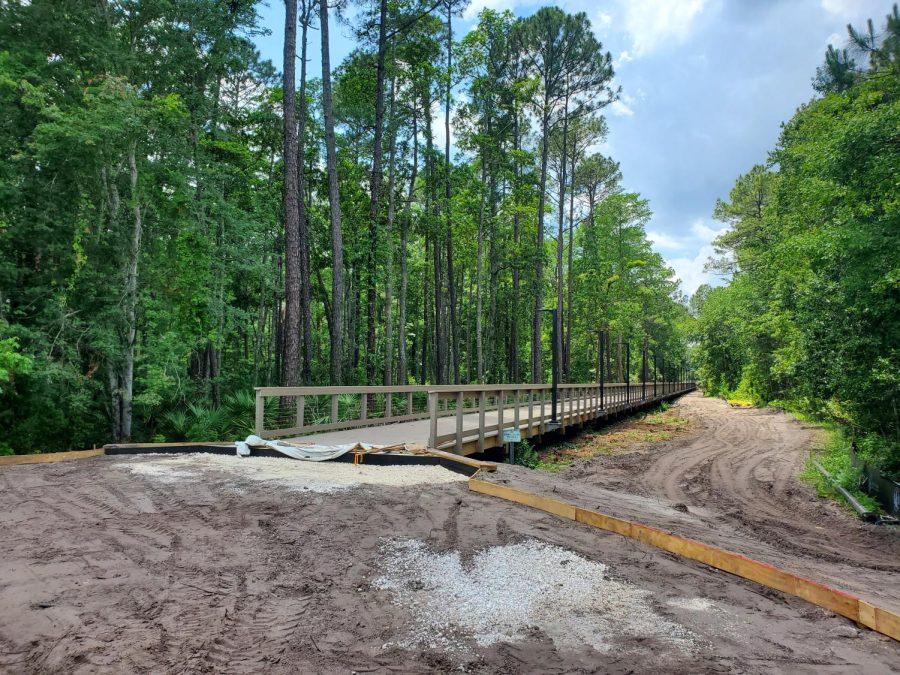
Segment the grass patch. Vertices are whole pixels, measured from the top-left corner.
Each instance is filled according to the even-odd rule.
[[[614,455],[632,450],[635,445],[665,442],[690,428],[690,421],[677,415],[676,410],[664,405],[639,417],[628,419],[598,431],[584,431],[576,438],[549,445],[540,451],[529,447],[527,454],[520,449],[517,463],[536,469],[553,473],[558,472],[567,467],[577,460],[591,459],[600,455]]]
[[[823,440],[812,452],[799,478],[814,486],[820,497],[827,498],[845,505],[848,509],[852,508],[828,480],[814,467],[812,460],[817,460],[822,466],[841,486],[847,490],[867,509],[874,512],[880,512],[881,508],[877,501],[860,490],[861,471],[853,467],[851,461],[851,440],[843,430],[835,425],[822,425]]]

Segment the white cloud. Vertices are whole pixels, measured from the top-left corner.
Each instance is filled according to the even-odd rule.
[[[511,10],[518,4],[517,0],[472,0],[464,11],[463,16],[464,20],[469,20],[474,19],[485,8],[497,11]]]
[[[874,17],[879,16],[887,11],[888,5],[884,0],[821,0],[821,6],[827,13],[840,18],[849,19],[853,17],[862,15]]]
[[[652,52],[666,43],[681,44],[689,37],[694,22],[707,4],[707,0],[667,0],[663,3],[656,0],[622,0],[625,29],[631,37],[633,56],[641,56]]]
[[[716,284],[710,273],[704,271],[705,264],[710,257],[714,255],[714,250],[711,244],[700,248],[694,258],[686,257],[669,258],[667,262],[675,272],[674,277],[681,281],[681,290],[688,296],[692,295],[702,284],[707,283]]]
[[[610,104],[610,108],[613,114],[620,117],[626,116],[629,117],[634,115],[633,109],[626,103],[623,100],[619,99]]]
[[[613,60],[613,66],[615,70],[619,70],[622,65],[634,60],[634,58],[628,50],[623,50],[616,59]]]
[[[696,219],[691,225],[691,232],[699,239],[707,243],[711,243],[714,239],[724,233],[727,228],[714,229],[705,224],[704,219]]]
[[[636,102],[635,98],[624,91],[620,97],[610,105],[611,110],[614,115],[621,117],[629,117],[634,115],[634,109],[633,107]]]
[[[652,230],[647,230],[647,237],[654,245],[656,247],[660,249],[679,250],[683,250],[686,246],[685,242],[677,238],[660,231]]]
[[[832,33],[826,40],[824,44],[823,48],[827,48],[828,45],[832,45],[836,48],[841,48],[847,41],[846,35],[842,35],[837,33]]]
[[[701,284],[707,283],[715,285],[719,282],[714,275],[704,270],[707,261],[716,254],[712,242],[728,228],[712,228],[704,219],[697,219],[689,227],[690,234],[682,237],[648,229],[647,236],[655,246],[663,251],[681,251],[692,250],[697,251],[695,255],[683,255],[675,257],[666,257],[668,265],[674,270],[674,278],[680,280],[682,291],[688,295],[693,294]]]

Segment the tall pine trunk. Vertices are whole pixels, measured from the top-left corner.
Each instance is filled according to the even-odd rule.
[[[376,82],[373,156],[370,179],[370,197],[368,229],[369,233],[369,245],[367,271],[367,327],[365,367],[366,384],[374,384],[376,365],[376,324],[378,228],[378,211],[382,178],[382,143],[384,120],[384,90],[386,43],[387,0],[380,0],[378,41],[376,59]]]
[[[563,128],[559,182],[558,221],[556,267],[557,302],[556,327],[557,344],[554,345],[555,355],[562,367],[562,380],[566,382],[568,375],[565,369],[566,364],[562,363],[563,327],[563,315],[567,309],[564,305],[563,264],[564,232],[565,193],[567,174],[568,124],[568,95],[566,95],[563,117]]]
[[[459,347],[457,301],[457,290],[455,280],[452,221],[452,170],[450,154],[451,139],[450,132],[450,114],[452,90],[452,43],[453,39],[451,3],[447,1],[447,74],[445,96],[445,196],[447,279],[449,297],[449,335],[451,359],[451,378],[454,384],[459,384]]]
[[[509,375],[511,383],[519,383],[519,358],[518,347],[519,309],[520,275],[519,265],[520,253],[519,249],[520,239],[520,223],[521,217],[518,202],[519,197],[520,165],[518,158],[518,152],[520,148],[520,138],[519,115],[515,111],[514,116],[513,143],[516,159],[514,165],[514,180],[513,197],[515,201],[513,219],[513,233],[514,261],[512,269],[512,314],[510,336],[509,363]]]
[[[549,155],[549,100],[545,93],[541,127],[541,150],[540,177],[538,197],[538,212],[535,273],[533,292],[534,301],[532,323],[531,367],[533,383],[540,383],[542,379],[541,354],[541,329],[543,277],[544,213],[546,202],[547,168]]]
[[[119,384],[121,392],[121,411],[120,426],[121,440],[126,441],[130,440],[132,433],[132,412],[134,369],[134,357],[137,329],[136,319],[138,266],[143,232],[142,210],[138,192],[138,183],[139,177],[136,156],[136,146],[132,142],[128,152],[133,220],[133,225],[126,271],[125,292],[125,337],[122,373]]]
[[[297,0],[285,0],[286,11],[285,18],[283,85],[283,155],[284,177],[283,196],[285,287],[285,315],[283,331],[283,354],[281,378],[283,386],[295,386],[299,384],[301,298],[300,285],[300,276],[301,259],[298,197],[296,102],[295,83]]]
[[[401,223],[400,248],[400,267],[401,277],[400,294],[398,302],[399,323],[398,334],[399,347],[398,352],[398,380],[400,385],[404,386],[408,383],[407,364],[406,333],[408,282],[407,249],[408,243],[408,233],[411,222],[411,207],[414,196],[418,167],[417,116],[415,106],[412,112],[412,136],[413,152],[412,167],[407,200],[404,209],[404,213]]]
[[[312,0],[301,0],[302,13],[300,19],[302,25],[300,71],[297,159],[298,187],[298,222],[300,257],[300,303],[302,330],[302,354],[301,381],[308,384],[312,378],[313,344],[310,269],[310,248],[309,239],[306,188],[307,184],[305,155],[306,149],[308,107],[306,94],[307,84],[307,64],[308,30],[311,21],[313,8]]]
[[[343,308],[344,287],[343,280],[343,246],[341,226],[341,212],[337,171],[337,164],[330,62],[328,0],[319,0],[322,62],[322,101],[325,131],[326,159],[330,214],[330,228],[332,248],[332,293],[331,378],[333,386],[342,384]]]
[[[393,382],[393,355],[394,349],[393,326],[393,272],[394,258],[393,227],[395,218],[396,128],[394,123],[395,107],[395,90],[396,80],[392,77],[390,90],[389,130],[390,136],[389,140],[388,179],[387,189],[388,207],[386,225],[386,233],[387,257],[385,269],[384,334],[385,343],[384,364],[384,386],[390,386]]]
[[[574,254],[574,226],[575,173],[577,156],[575,145],[575,139],[573,139],[572,151],[570,156],[569,175],[570,184],[569,188],[568,239],[567,292],[567,306],[564,354],[565,371],[567,380],[571,380],[571,353],[573,318],[573,302],[574,296],[573,292],[574,276],[573,272]]]

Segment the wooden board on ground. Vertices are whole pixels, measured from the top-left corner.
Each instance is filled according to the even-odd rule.
[[[888,610],[878,607],[849,594],[736,553],[672,534],[656,528],[579,507],[564,501],[541,496],[519,489],[479,479],[474,475],[469,481],[469,488],[474,491],[532,507],[549,513],[625,536],[803,599],[900,641],[900,616]]]
[[[60,452],[37,454],[4,456],[0,457],[0,466],[40,463],[45,463],[87,458],[99,456],[105,454],[104,448],[94,449],[76,451]]]

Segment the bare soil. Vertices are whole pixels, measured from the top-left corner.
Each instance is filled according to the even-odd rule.
[[[465,481],[397,487],[365,485],[324,493],[254,477],[245,479],[207,467],[165,477],[146,471],[133,471],[122,464],[158,462],[158,457],[105,457],[52,464],[16,466],[0,469],[0,672],[425,672],[461,670],[477,672],[773,672],[890,672],[900,660],[898,644],[805,603],[611,534],[468,491]],[[504,594],[505,565],[475,567],[477,560],[498,560],[520,543],[527,548],[556,545],[578,559],[538,548],[538,556],[559,556],[559,574],[533,578],[559,594],[559,578],[579,589],[569,570],[601,563],[614,588],[640,589],[643,601],[616,609],[635,616],[602,615],[595,601],[580,615],[586,627],[620,627],[603,636],[604,650],[576,640],[557,640],[566,627],[516,604],[515,584]],[[493,643],[463,625],[425,622],[388,587],[402,585],[406,571],[384,552],[404,541],[443,561],[446,569],[462,569],[476,586],[486,579],[485,593],[464,593],[471,614],[483,614],[480,600],[511,603],[527,627]],[[692,646],[627,628],[641,625],[649,612],[659,625],[669,625]],[[427,565],[411,577],[407,597],[419,598],[424,584],[441,584],[442,579],[427,579]],[[452,632],[454,649],[442,648],[445,631]]]
[[[799,480],[817,430],[775,409],[735,408],[721,400],[694,393],[679,399],[669,411],[677,417],[689,420],[689,430],[664,443],[634,443],[631,448],[578,461],[555,475],[506,465],[491,480],[513,483],[536,492],[550,493],[601,511],[658,527],[755,558],[823,582],[900,612],[900,529],[861,522],[850,511],[818,496],[813,489]]]

